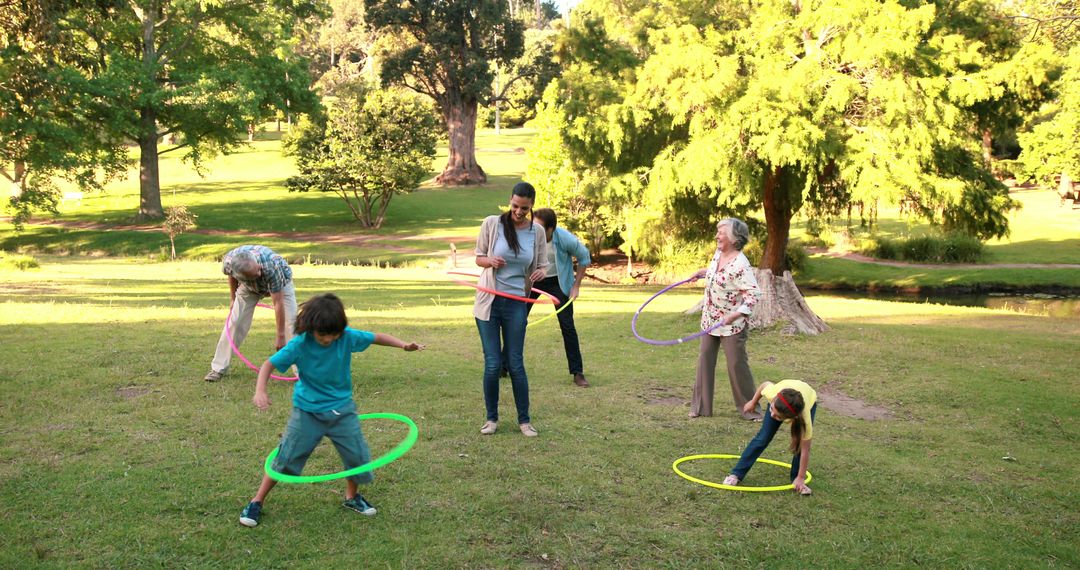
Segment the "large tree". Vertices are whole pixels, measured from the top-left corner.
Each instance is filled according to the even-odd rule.
[[[93,54],[100,63],[100,73],[125,86],[111,95],[110,105],[125,111],[125,122],[114,131],[138,144],[140,151],[140,202],[137,218],[162,218],[158,156],[183,149],[185,157],[197,163],[205,156],[234,149],[252,121],[267,115],[270,109],[304,111],[316,104],[302,60],[284,55],[294,23],[319,9],[318,0],[247,0],[223,2],[196,0],[105,0],[69,9],[61,20],[66,33]],[[158,147],[163,139],[169,141],[164,151]]]
[[[652,254],[672,243],[708,237],[717,216],[763,213],[767,237],[758,275],[767,297],[755,319],[758,326],[781,320],[804,332],[822,331],[825,325],[808,310],[784,265],[792,216],[853,204],[893,203],[947,229],[987,238],[1007,233],[1007,213],[1015,204],[981,161],[978,103],[1009,89],[1027,92],[1049,80],[1039,58],[1022,74],[1001,81],[996,66],[1030,58],[1033,52],[1019,46],[1008,60],[961,27],[994,16],[991,5],[976,1],[911,2],[842,0],[807,3],[789,0],[742,2],[628,0],[617,5],[587,1],[577,8],[562,51],[570,66],[562,78],[558,111],[565,115],[563,141],[573,158],[568,165],[584,179],[599,172],[609,177],[608,193],[623,195],[622,232],[636,250]]]
[[[383,48],[379,62],[383,81],[399,84],[430,97],[436,102],[446,126],[449,138],[449,160],[436,182],[447,185],[469,185],[486,183],[486,175],[476,160],[475,134],[478,105],[485,103],[492,97],[493,63],[508,64],[523,52],[523,26],[520,20],[509,17],[507,1],[500,0],[365,0],[367,22],[380,35]]]
[[[103,182],[126,167],[126,153],[121,140],[110,132],[122,120],[121,115],[109,102],[109,97],[123,85],[100,73],[102,64],[62,26],[61,16],[81,3],[77,0],[29,0],[0,4],[0,175],[10,183],[11,191],[6,206],[18,228],[36,211],[56,211],[59,193],[58,178],[66,178],[86,189],[99,189]]]

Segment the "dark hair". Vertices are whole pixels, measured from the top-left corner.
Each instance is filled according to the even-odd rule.
[[[294,329],[295,335],[307,332],[313,332],[321,334],[342,334],[347,326],[347,319],[343,303],[334,293],[326,293],[313,297],[301,305],[295,322]]]
[[[792,418],[791,435],[791,442],[789,448],[792,453],[798,451],[801,442],[802,436],[806,429],[802,414],[805,407],[805,402],[801,393],[794,389],[789,388],[780,391],[777,398],[771,404],[785,419]]]
[[[516,229],[511,218],[511,212],[507,211],[500,216],[500,221],[504,231],[504,235],[508,245],[517,254],[520,250],[520,244],[517,238]],[[512,188],[512,196],[519,196],[530,200],[535,201],[536,192],[533,186],[526,182],[519,182]]]
[[[541,208],[533,211],[533,218],[541,221],[545,229],[553,229],[557,227],[557,217],[555,211],[549,208]]]

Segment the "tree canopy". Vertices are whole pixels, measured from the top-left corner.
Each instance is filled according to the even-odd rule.
[[[493,79],[492,63],[507,65],[523,51],[523,26],[520,20],[509,17],[505,0],[418,0],[407,2],[396,0],[365,0],[367,22],[380,36],[381,47],[380,60],[381,76],[385,82],[401,85],[432,98],[436,102],[447,128],[449,137],[449,157],[447,165],[437,179],[440,184],[455,185],[486,183],[486,176],[475,157],[475,132],[478,106],[490,99]]]
[[[945,228],[983,237],[1000,236],[1008,232],[1006,212],[1015,205],[979,158],[980,125],[994,114],[1016,113],[1011,107],[991,113],[979,104],[1008,97],[1023,101],[1038,95],[1049,80],[1050,59],[1039,45],[1023,44],[1000,28],[992,38],[985,32],[995,15],[989,3],[970,1],[919,3],[840,0],[811,3],[775,0],[747,4],[739,2],[650,2],[635,0],[624,3],[586,2],[579,6],[560,49],[569,66],[547,111],[560,116],[545,121],[566,126],[559,138],[576,184],[589,183],[602,201],[622,203],[612,223],[637,250],[652,254],[673,242],[707,238],[717,217],[763,210],[768,237],[762,266],[781,273],[791,218],[798,212],[823,212],[850,204],[892,203]],[[554,172],[563,166],[530,165],[530,170]]]
[[[93,118],[102,106],[115,112],[115,119],[83,132],[82,141],[127,139],[140,145],[140,217],[162,218],[158,155],[179,150],[196,163],[206,155],[230,151],[240,144],[238,135],[273,108],[305,111],[317,103],[310,89],[304,61],[288,55],[294,24],[322,9],[317,0],[247,0],[240,2],[215,2],[180,0],[115,0],[91,2],[53,0],[39,18],[14,32],[15,38],[30,38],[39,25],[47,27],[68,46],[77,46],[80,76],[49,72],[47,58],[29,60],[29,68],[38,63],[37,75],[52,92],[71,93],[70,86],[83,81],[93,86],[93,98],[70,97],[64,100],[67,114]],[[15,112],[24,118],[36,111],[24,107]],[[166,136],[172,144],[159,152],[159,141]],[[39,44],[36,49],[59,50],[57,46]]]

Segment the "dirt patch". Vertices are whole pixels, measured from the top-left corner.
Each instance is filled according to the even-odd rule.
[[[152,391],[150,387],[146,386],[131,385],[123,387],[117,388],[116,393],[125,399],[132,399],[143,396],[150,393]]]
[[[641,396],[647,405],[661,405],[682,406],[690,404],[689,400],[676,395],[673,389],[664,387],[654,387],[648,389],[647,393]]]
[[[894,416],[891,411],[882,407],[870,405],[860,400],[851,397],[832,389],[819,389],[817,392],[819,400],[823,407],[841,415],[871,421],[889,419]]]

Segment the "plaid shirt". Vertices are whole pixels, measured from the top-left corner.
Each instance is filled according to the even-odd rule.
[[[234,278],[242,284],[256,293],[265,296],[282,290],[292,280],[292,271],[287,262],[280,256],[267,247],[259,245],[245,245],[236,248],[226,253],[223,259],[223,273]],[[254,255],[256,261],[262,269],[262,274],[258,279],[251,281],[244,279],[241,274],[234,272],[233,264],[236,255],[241,252],[249,252]]]

